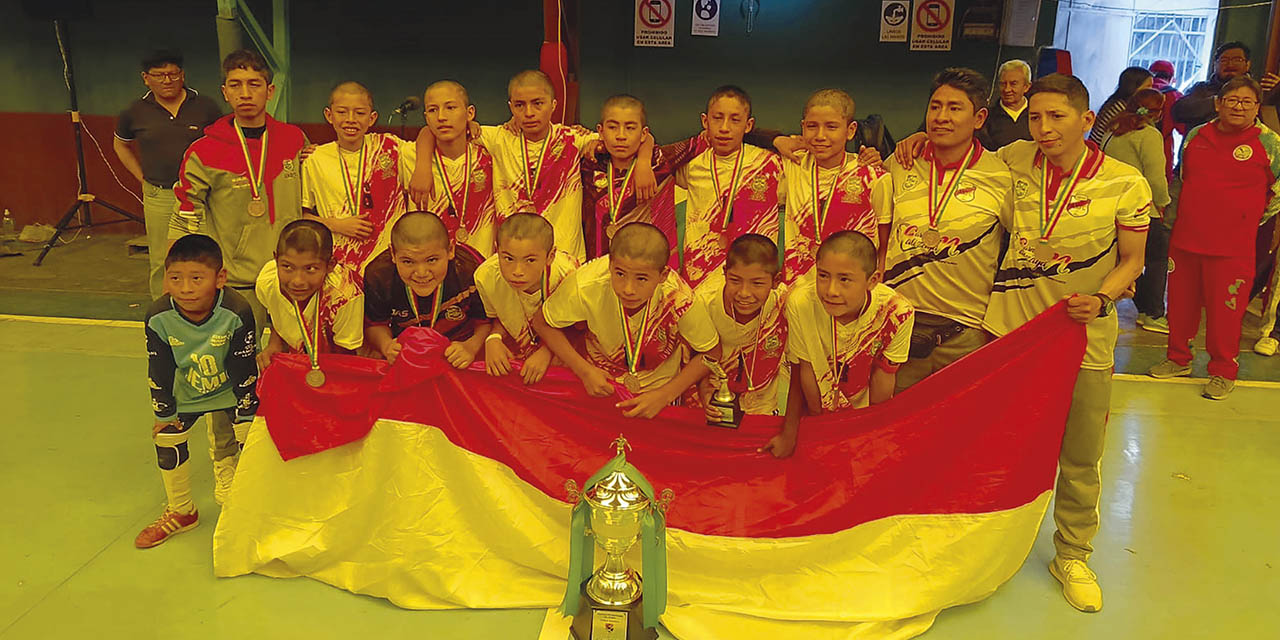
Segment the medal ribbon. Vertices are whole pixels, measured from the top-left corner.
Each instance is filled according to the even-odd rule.
[[[236,132],[245,160],[251,184],[251,192],[253,200],[261,200],[264,187],[263,181],[265,173],[265,161],[267,153],[268,131],[264,130],[262,138],[260,160],[256,175],[254,171],[248,148],[247,141],[239,124],[233,121],[233,128]]]
[[[629,373],[635,374],[639,358],[639,353],[643,346],[645,337],[649,324],[650,317],[649,310],[651,305],[646,303],[638,337],[636,343],[632,345],[631,338],[630,321],[620,301],[618,307],[622,319],[624,331],[624,352]]]
[[[296,300],[293,301],[302,333],[304,349],[309,356],[312,369],[318,369],[318,350],[320,330],[320,310],[322,302],[322,291],[316,294],[316,308],[312,332],[307,329],[302,308],[298,304]]]
[[[747,391],[755,391],[754,371],[758,360],[758,353],[760,345],[760,337],[765,323],[764,320],[767,309],[763,305],[758,315],[759,323],[753,341],[753,345],[751,351],[751,363],[749,368],[746,363],[745,354],[739,352],[740,365],[747,378]],[[732,309],[732,303],[730,303],[730,308],[733,313],[733,318],[736,323],[737,321],[736,311]]]
[[[352,215],[359,215],[361,211],[359,205],[360,201],[359,194],[364,182],[365,160],[365,148],[362,141],[359,161],[357,179],[353,187],[348,166],[339,149],[339,160],[343,171],[345,191]]]
[[[609,206],[610,219],[610,223],[614,223],[617,221],[620,209],[625,196],[626,188],[631,179],[636,163],[637,159],[633,158],[631,164],[626,173],[621,187],[615,201],[614,192],[614,165],[610,161],[608,172],[608,189],[607,193]]]
[[[528,142],[522,132],[520,138],[525,176],[526,180],[525,184],[528,197],[532,203],[537,185],[540,178],[540,173],[546,156],[551,146],[551,138],[554,131],[554,124],[552,129],[544,140],[542,152],[538,156],[538,161],[531,175],[529,167]]]
[[[1040,242],[1047,242],[1070,201],[1070,197],[1081,178],[1083,165],[1090,152],[1086,149],[1077,162],[1065,185],[1059,188],[1059,197],[1051,215],[1050,210],[1050,201],[1048,196],[1049,174],[1049,161],[1047,157],[1042,157],[1042,174],[1040,236]]]
[[[729,191],[726,193],[721,191],[716,159],[717,155],[712,150],[711,155],[711,172],[717,199],[721,204],[723,210],[720,231],[725,231],[732,219],[732,208],[739,185],[745,153],[745,149],[740,149],[732,171]]]
[[[936,185],[939,181],[937,160],[930,160],[930,178],[928,186],[929,206],[928,214],[929,228],[936,230],[942,214],[959,185],[960,178],[968,167],[975,152],[977,142],[972,142],[960,165],[945,188],[940,201],[935,200]]]
[[[838,171],[833,178],[828,196],[824,205],[820,199],[819,168],[815,157],[812,173],[812,187],[815,215],[814,239],[817,244],[821,244],[822,240],[821,234],[825,224],[835,194],[835,190],[847,161],[847,152]]]
[[[443,287],[443,283],[438,285],[433,296],[433,301],[431,317],[431,322],[428,328],[433,328],[438,316],[440,305],[442,301]],[[412,310],[414,315],[414,326],[420,326],[420,314],[416,299],[416,295],[408,284],[405,284],[405,290]]]
[[[471,183],[471,162],[470,143],[467,143],[463,168],[464,178],[461,209],[457,204],[452,187],[444,167],[443,158],[438,148],[434,149],[435,157],[435,167],[441,176],[449,203],[458,222],[459,228],[465,229],[463,222],[463,216],[467,210],[468,197]]]

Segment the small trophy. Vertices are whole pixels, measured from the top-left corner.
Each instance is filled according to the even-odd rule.
[[[704,356],[704,362],[711,371],[710,375],[712,384],[716,389],[709,402],[710,406],[719,414],[719,419],[712,420],[709,413],[707,424],[714,426],[734,429],[738,428],[744,415],[739,402],[739,397],[728,388],[728,377],[722,366],[711,358]]]
[[[574,615],[571,630],[575,640],[654,640],[659,615],[665,610],[666,590],[665,511],[674,494],[667,488],[655,499],[650,483],[625,459],[626,440],[620,436],[615,442],[618,455],[586,481],[586,489],[580,492],[574,480],[566,481],[566,489],[575,506],[573,511],[568,586],[561,610],[564,615]],[[638,540],[641,544],[644,579],[625,563],[623,556]],[[594,549],[597,544],[606,552],[605,562],[586,579],[594,564]]]

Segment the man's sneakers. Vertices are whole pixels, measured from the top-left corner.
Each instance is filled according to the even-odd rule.
[[[1102,606],[1102,593],[1096,576],[1082,560],[1065,558],[1057,555],[1049,565],[1049,571],[1063,586],[1063,595],[1070,605],[1083,612],[1098,612]]]
[[[183,514],[172,511],[167,506],[160,517],[141,531],[135,539],[135,546],[140,549],[152,548],[162,543],[173,535],[189,530],[197,526],[198,522],[198,512],[194,511],[189,514]]]
[[[1164,334],[1169,334],[1169,329],[1168,321],[1166,317],[1158,317],[1154,318],[1143,313],[1139,313],[1136,322],[1137,326],[1147,331]]]
[[[214,494],[215,501],[220,505],[224,503],[231,489],[238,463],[238,455],[236,455],[213,461],[213,471],[215,479]]]
[[[1260,338],[1256,341],[1253,349],[1255,353],[1264,356],[1271,356],[1275,355],[1280,347],[1280,341],[1268,335]]]
[[[1167,359],[1151,367],[1148,371],[1148,375],[1154,378],[1163,379],[1189,375],[1192,371],[1190,364],[1182,365]]]
[[[1223,400],[1231,393],[1235,385],[1235,381],[1227,379],[1221,376],[1210,376],[1209,380],[1204,386],[1202,392],[1203,397],[1216,400]]]

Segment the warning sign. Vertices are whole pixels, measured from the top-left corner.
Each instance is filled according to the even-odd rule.
[[[674,47],[674,0],[636,0],[636,6],[634,36],[634,46],[641,47]]]
[[[882,7],[880,29],[880,42],[907,42],[910,9],[908,0],[882,0]]]
[[[914,0],[914,10],[912,11],[910,49],[916,51],[950,51],[952,47],[952,35],[954,23],[954,0]]]
[[[694,0],[691,34],[695,36],[718,36],[718,32],[720,17],[720,3],[716,0]]]

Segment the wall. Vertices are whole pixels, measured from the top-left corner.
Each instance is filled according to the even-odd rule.
[[[811,90],[827,86],[845,87],[857,98],[859,115],[882,113],[896,136],[914,129],[920,121],[931,75],[944,66],[968,65],[990,75],[1001,59],[1032,56],[1031,49],[1000,48],[996,43],[955,40],[954,52],[909,54],[906,43],[878,43],[879,2],[872,0],[763,0],[756,31],[748,36],[736,0],[726,0],[718,38],[695,38],[689,35],[693,0],[676,0],[676,48],[663,50],[632,48],[632,0],[581,0],[582,119],[591,126],[606,95],[625,90],[645,98],[656,136],[664,141],[695,133],[707,93],[718,84],[737,82],[753,93],[760,126],[797,129],[800,105]],[[451,76],[468,86],[482,122],[506,120],[505,81],[514,70],[535,66],[542,35],[542,3],[536,0],[471,0],[455,3],[411,3],[382,0],[313,0],[293,2],[293,91],[289,121],[319,124],[330,86],[343,79],[359,79],[372,88],[384,118],[405,95],[418,94],[429,81]],[[26,18],[15,1],[0,3],[0,77],[8,90],[0,93],[0,113],[6,132],[0,156],[0,208],[11,207],[19,224],[55,220],[70,203],[76,188],[66,94],[52,24]],[[215,96],[219,82],[214,0],[98,0],[96,16],[69,23],[81,109],[90,127],[126,185],[137,188],[110,149],[115,114],[145,91],[138,76],[137,57],[150,48],[178,45],[187,53],[187,84]],[[86,138],[90,185],[104,198],[136,210],[136,202],[117,186],[90,142]],[[1052,40],[1055,1],[1044,0],[1040,22],[1040,42]],[[251,0],[269,33],[270,2]],[[312,134],[326,135],[325,124],[304,127]],[[970,0],[958,0],[957,15],[962,16]]]

